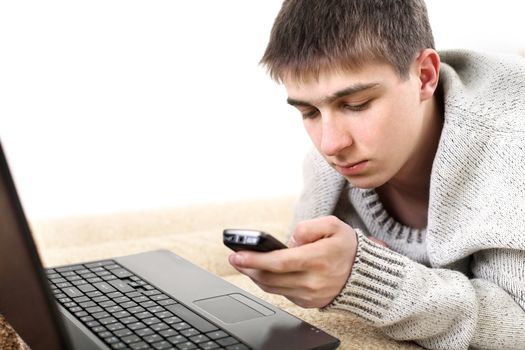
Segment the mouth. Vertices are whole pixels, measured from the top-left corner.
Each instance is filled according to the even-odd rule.
[[[368,160],[363,160],[365,161],[354,162],[356,163],[340,164],[333,164],[336,170],[340,173],[345,176],[353,176],[357,175],[363,171],[364,171],[366,167],[368,164]]]

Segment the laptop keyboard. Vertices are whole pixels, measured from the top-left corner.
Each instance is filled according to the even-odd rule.
[[[46,270],[52,291],[59,303],[72,314],[112,349],[155,349],[159,350],[168,349],[188,350],[193,349],[212,349],[245,350],[249,348],[234,337],[186,307],[177,301],[124,268],[113,260],[106,260],[97,262],[67,266]]]

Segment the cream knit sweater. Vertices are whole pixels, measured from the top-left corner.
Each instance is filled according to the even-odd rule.
[[[300,220],[334,214],[358,229],[358,251],[352,272],[343,290],[325,310],[343,310],[355,314],[393,338],[400,340],[412,340],[429,349],[525,349],[525,61],[522,57],[481,54],[468,51],[441,52],[443,62],[440,74],[445,106],[444,126],[432,169],[427,229],[421,230],[412,229],[397,222],[385,211],[375,191],[354,188],[314,151],[305,160],[304,190],[297,205],[292,228]],[[366,238],[371,235],[385,241],[390,248],[383,248]]]

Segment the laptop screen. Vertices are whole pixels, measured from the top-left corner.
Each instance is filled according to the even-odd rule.
[[[63,349],[67,348],[62,325],[58,320],[58,313],[45,280],[39,257],[12,180],[3,150],[0,143],[0,313],[22,338],[33,350],[44,349]]]

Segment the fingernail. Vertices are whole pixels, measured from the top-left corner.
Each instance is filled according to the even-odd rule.
[[[232,254],[231,257],[231,261],[236,265],[241,265],[244,259],[242,255],[240,254]]]

